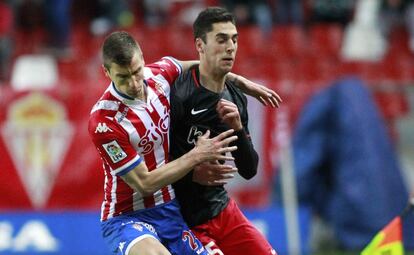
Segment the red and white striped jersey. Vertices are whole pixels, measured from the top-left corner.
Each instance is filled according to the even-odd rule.
[[[144,72],[147,95],[147,102],[128,97],[117,90],[112,82],[91,111],[88,129],[91,137],[102,159],[105,176],[104,191],[105,195],[101,210],[101,222],[115,216],[129,212],[153,207],[172,200],[175,196],[171,184],[155,192],[152,196],[144,197],[137,191],[130,188],[120,177],[133,169],[143,160],[144,160],[150,172],[168,162],[170,111],[170,87],[181,72],[181,66],[174,58],[164,57],[158,62],[145,66]]]

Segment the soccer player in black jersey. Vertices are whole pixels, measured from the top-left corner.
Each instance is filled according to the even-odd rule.
[[[245,179],[249,179],[255,176],[257,171],[258,157],[250,139],[248,127],[247,100],[240,90],[234,86],[234,81],[225,78],[231,70],[236,57],[238,35],[233,15],[221,7],[210,7],[200,13],[193,25],[196,48],[199,54],[200,64],[183,73],[175,82],[172,93],[171,104],[170,154],[173,158],[177,158],[193,148],[197,138],[209,129],[213,136],[229,129],[235,129],[238,139],[235,143],[239,149],[232,153],[235,159],[236,168],[219,162],[211,162],[197,167],[174,185],[177,197],[180,203],[183,216],[189,226],[211,254],[223,254],[228,255],[251,254],[258,255],[277,254],[265,238],[244,216],[234,201],[229,196],[223,185],[235,170]],[[220,176],[222,181],[209,181],[208,175],[213,180]],[[278,97],[277,103],[281,101]]]

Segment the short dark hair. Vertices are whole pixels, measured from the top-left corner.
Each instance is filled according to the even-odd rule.
[[[206,43],[206,34],[212,31],[214,23],[226,22],[230,22],[236,25],[235,16],[224,8],[220,7],[209,7],[201,12],[200,12],[193,24],[193,31],[194,39],[201,38]]]
[[[121,66],[125,66],[130,64],[135,52],[138,50],[140,51],[140,47],[133,37],[128,33],[124,31],[118,31],[110,34],[104,41],[102,48],[102,54],[104,67],[109,70],[111,63],[115,63]]]

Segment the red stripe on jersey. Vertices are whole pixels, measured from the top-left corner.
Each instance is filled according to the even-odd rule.
[[[145,207],[146,208],[154,207],[155,205],[155,200],[153,195],[150,196],[146,197],[143,198],[143,199]]]
[[[164,187],[162,189],[163,200],[166,202],[171,201],[171,197],[169,191],[168,186]]]
[[[122,181],[122,177],[116,176],[117,180],[117,202],[115,208],[115,212],[114,216],[118,215],[122,212],[123,213],[130,212],[134,210],[132,205],[133,203],[133,193],[135,192],[126,182]]]
[[[200,85],[198,81],[196,73],[196,69],[194,67],[192,70],[192,75],[196,85],[196,87],[200,87]]]

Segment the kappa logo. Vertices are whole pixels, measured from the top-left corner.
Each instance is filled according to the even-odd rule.
[[[206,107],[206,109],[196,110],[194,108],[191,110],[191,114],[194,115],[196,115],[200,113],[204,112],[208,110]]]
[[[113,132],[113,130],[109,128],[105,122],[103,123],[98,123],[97,127],[96,128],[95,133],[104,133],[110,131],[108,132]]]

